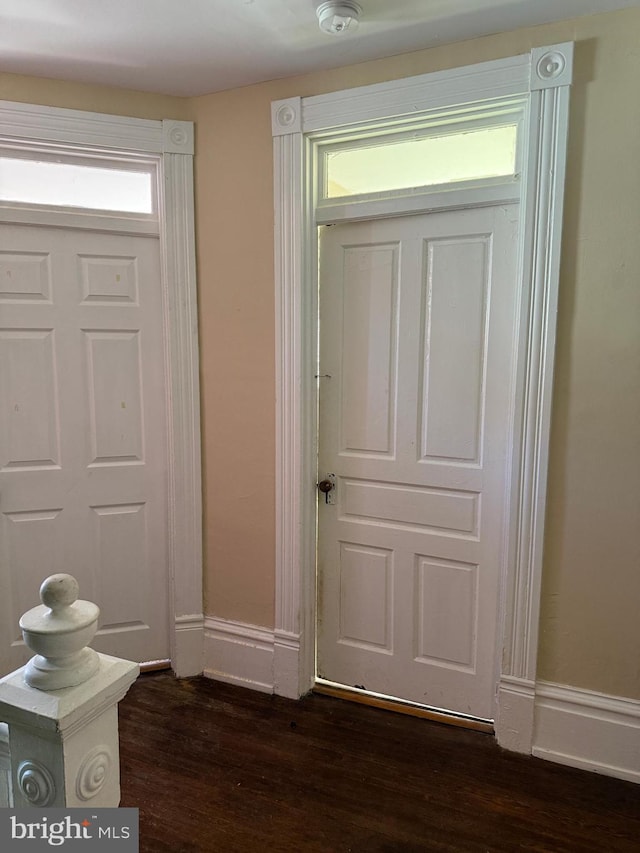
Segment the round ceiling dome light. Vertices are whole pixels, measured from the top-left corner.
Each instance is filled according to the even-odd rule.
[[[362,11],[360,5],[352,0],[328,0],[328,2],[323,2],[316,8],[316,14],[318,18],[320,29],[324,32],[334,35],[341,35],[349,29],[354,30],[357,25],[359,17]]]

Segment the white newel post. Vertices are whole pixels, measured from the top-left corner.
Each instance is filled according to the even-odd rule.
[[[86,647],[96,633],[99,610],[94,603],[78,600],[78,584],[71,575],[57,574],[45,579],[40,590],[42,604],[27,612],[19,622],[26,645],[37,654],[26,665],[0,680],[0,720],[8,724],[8,750],[11,768],[9,800],[12,794],[15,807],[72,807],[88,805],[95,807],[119,806],[120,796],[117,705],[138,675],[139,664],[98,653]],[[0,731],[0,753],[7,742]]]

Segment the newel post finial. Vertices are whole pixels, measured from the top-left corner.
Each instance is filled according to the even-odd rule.
[[[68,574],[55,574],[45,579],[40,588],[41,605],[33,608],[23,615],[19,623],[25,643],[36,654],[25,667],[24,678],[29,686],[42,690],[56,690],[81,684],[95,674],[100,664],[99,657],[94,650],[87,647],[96,633],[99,613],[98,606],[88,601],[78,600],[79,587],[75,578]]]

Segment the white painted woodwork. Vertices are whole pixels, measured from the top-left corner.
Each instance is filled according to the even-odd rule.
[[[538,682],[535,698],[535,727],[533,741],[533,754],[540,758],[640,783],[640,701],[631,699],[605,695],[564,685]],[[273,630],[229,620],[207,617],[205,627],[205,674],[211,678],[269,693],[278,693],[275,652],[277,640]],[[526,716],[533,717],[534,701],[533,692],[525,682],[503,676],[501,680],[502,699],[499,710],[506,716],[509,728],[503,728],[504,748],[522,752],[523,736],[533,728],[533,721]],[[0,771],[2,767],[2,727],[0,723]],[[520,722],[521,730],[512,724]],[[0,805],[2,793],[0,776]]]
[[[36,654],[28,663],[0,680],[0,773],[11,771],[6,783],[0,778],[0,806],[11,804],[17,807],[115,807],[119,805],[120,789],[117,706],[139,673],[139,664],[97,653],[87,645],[95,635],[99,609],[92,601],[78,600],[79,584],[70,574],[59,573],[46,578],[40,588],[41,605],[21,615],[20,626],[26,643]]]
[[[538,682],[535,700],[535,721],[532,753],[537,757],[570,766],[626,780],[640,784],[640,700],[614,696],[554,683]]]
[[[100,651],[141,661],[169,658],[167,504],[167,408],[160,256],[157,239],[62,228],[4,225],[0,230],[0,400],[3,420],[0,432],[0,511],[2,560],[0,670],[5,672],[25,662],[27,653],[18,632],[19,615],[33,605],[33,593],[43,575],[66,571],[75,575],[88,595],[101,603],[100,631],[94,645]]]
[[[271,693],[277,692],[277,686],[274,680],[275,657],[278,652],[278,646],[285,648],[282,637],[276,637],[274,630],[216,617],[205,617],[205,657],[204,674],[211,678],[262,692]]]
[[[11,772],[11,792],[16,808],[43,807],[117,807],[120,800],[120,784],[117,703],[123,698],[139,671],[137,663],[100,654],[98,671],[89,679],[80,684],[48,692],[26,684],[23,667],[0,679],[0,719],[7,721]]]
[[[0,723],[0,808],[13,808],[13,803],[11,773],[11,764],[9,748],[9,738],[8,727],[5,723]]]
[[[505,561],[504,536],[508,511],[508,465],[515,359],[517,205],[341,224],[321,229],[320,251],[319,479],[332,472],[337,481],[334,504],[318,504],[318,675],[324,679],[489,720],[495,716],[500,584]]]
[[[510,521],[505,535],[509,556],[505,573],[499,630],[502,640],[496,736],[505,748],[530,753],[532,741],[547,471],[569,103],[573,58],[573,43],[538,47],[524,55],[306,98],[294,97],[271,103],[274,146],[276,315],[276,604],[274,690],[282,695],[297,697],[311,689],[315,673],[315,643],[316,493],[310,486],[317,457],[315,387],[317,369],[317,224],[519,201],[521,211],[518,244],[520,254],[516,278],[519,294],[517,376],[512,392],[515,411],[513,444],[504,450],[510,467]],[[452,120],[494,111],[497,97],[508,108],[520,103],[524,118],[521,180],[510,184],[448,192],[422,193],[322,207],[317,204],[317,178],[323,144],[361,139],[365,145],[391,125],[397,131],[415,126],[416,121]]]
[[[93,640],[98,627],[99,609],[94,603],[78,599],[79,587],[75,578],[68,574],[60,573],[49,576],[40,587],[41,604],[22,615],[19,622],[24,642],[35,654],[24,669],[24,679],[27,684],[42,690],[56,690],[80,684],[93,676],[99,668],[99,659],[97,653],[87,645]]]
[[[170,424],[168,454],[166,460],[169,510],[167,521],[169,571],[168,590],[172,666],[178,675],[187,676],[202,672],[203,656],[201,493],[198,339],[193,194],[193,168],[194,136],[192,123],[170,119],[155,121],[19,103],[0,101],[0,142],[28,157],[34,147],[54,153],[60,145],[82,158],[85,153],[112,162],[114,153],[117,159],[153,165],[159,177],[158,215],[117,215],[47,209],[0,203],[0,222],[116,232],[122,234],[160,236],[161,268],[160,286],[163,293],[164,358],[167,372],[167,404]]]

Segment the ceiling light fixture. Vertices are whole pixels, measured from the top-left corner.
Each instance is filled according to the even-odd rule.
[[[354,30],[357,25],[359,17],[362,11],[360,5],[352,0],[328,0],[328,2],[323,2],[317,7],[316,12],[318,19],[320,28],[323,32],[334,35],[341,35],[349,29]]]

